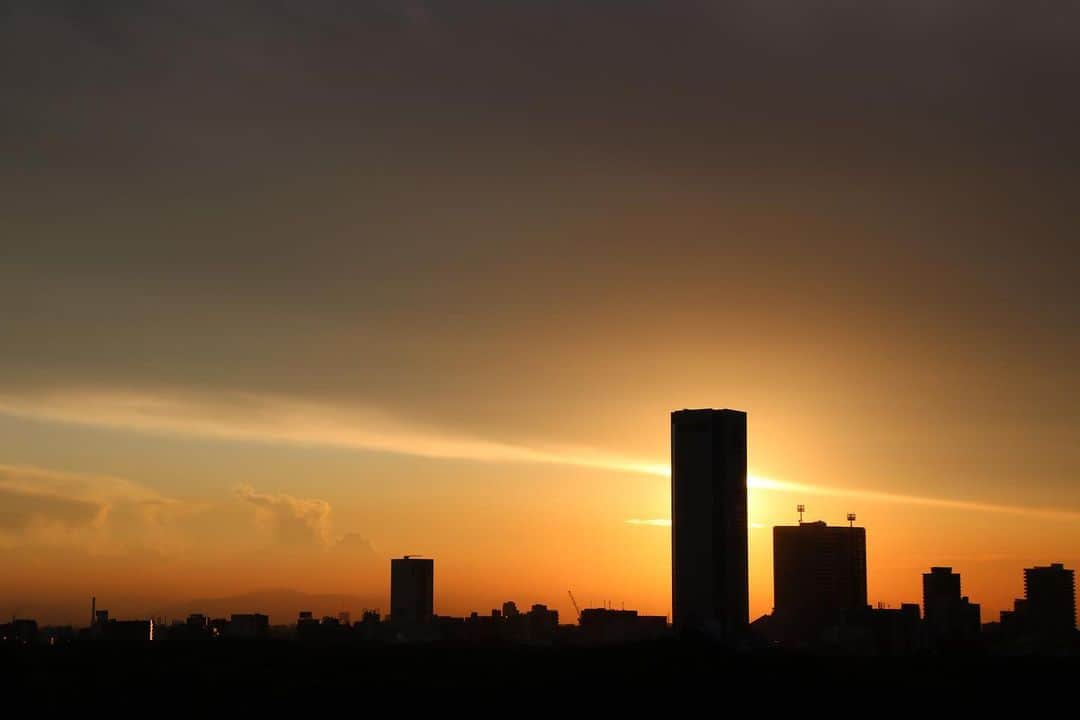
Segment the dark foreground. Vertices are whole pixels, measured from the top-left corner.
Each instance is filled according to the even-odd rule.
[[[0,647],[0,685],[8,707],[132,710],[192,708],[268,708],[355,705],[359,715],[385,703],[465,705],[475,710],[524,710],[569,697],[609,705],[633,705],[640,702],[710,702],[734,711],[727,703],[749,703],[765,712],[817,707],[837,714],[867,701],[867,710],[926,704],[936,707],[985,708],[1008,702],[1051,703],[1057,693],[1071,694],[1080,680],[1080,659],[1018,657],[826,658],[774,653],[734,654],[712,646],[671,641],[611,647],[322,647],[270,640],[128,647],[87,644],[58,647]]]

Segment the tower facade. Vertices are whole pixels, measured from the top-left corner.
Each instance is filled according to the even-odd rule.
[[[844,612],[867,609],[867,576],[865,527],[828,526],[823,521],[803,522],[796,526],[776,526],[773,530],[774,576],[774,611],[776,616],[792,626],[812,630],[837,621]]]
[[[731,638],[746,630],[748,619],[747,423],[746,412],[726,409],[675,410],[671,415],[672,581],[673,624],[678,631],[696,631]]]
[[[953,572],[951,567],[932,567],[929,573],[923,573],[923,611],[929,641],[940,649],[970,641],[978,635],[981,629],[981,607],[977,604],[971,603],[967,597],[961,595],[961,579],[959,574]]]
[[[396,623],[410,624],[426,622],[433,618],[433,559],[406,556],[402,558],[391,559],[391,607],[390,620]]]
[[[1076,607],[1075,574],[1073,570],[1067,569],[1060,563],[1054,563],[1048,566],[1040,566],[1024,569],[1025,598],[1027,602],[1028,626],[1037,633],[1048,636],[1068,636],[1076,627]]]

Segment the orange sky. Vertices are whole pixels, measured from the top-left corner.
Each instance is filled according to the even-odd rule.
[[[298,8],[139,3],[99,12],[80,3],[16,4],[0,24],[0,86],[8,89],[0,140],[0,572],[0,613],[82,623],[91,593],[121,616],[176,609],[188,601],[277,588],[356,596],[352,602],[386,608],[390,557],[407,553],[436,557],[436,611],[451,614],[543,601],[571,617],[567,588],[584,604],[619,603],[650,613],[669,614],[669,531],[657,522],[669,518],[668,413],[683,407],[731,407],[749,412],[751,607],[755,617],[771,607],[770,526],[795,521],[796,503],[832,524],[854,511],[868,531],[871,602],[919,601],[921,572],[951,564],[987,621],[1022,592],[1022,568],[1056,562],[1080,567],[1080,384],[1080,283],[1076,253],[1080,102],[1060,79],[1080,73],[1080,10],[981,1],[926,8],[877,0],[825,13],[794,0],[625,4],[442,2],[351,4],[313,0]]]
[[[598,468],[600,453],[544,451],[545,461],[429,458],[361,450],[328,443],[213,439],[188,431],[92,428],[70,421],[7,421],[12,428],[61,437],[67,458],[89,452],[99,457],[106,440],[128,448],[116,461],[131,466],[133,455],[145,456],[151,475],[163,458],[200,468],[202,482],[223,490],[165,494],[131,480],[13,466],[0,467],[0,489],[10,513],[25,518],[20,528],[7,528],[3,553],[11,582],[4,596],[5,612],[33,609],[56,621],[81,621],[87,596],[94,593],[117,612],[140,614],[179,606],[194,597],[219,597],[272,588],[359,596],[364,606],[386,607],[389,556],[420,552],[437,558],[436,610],[454,615],[497,607],[505,599],[548,604],[573,617],[565,590],[572,589],[582,604],[614,603],[656,614],[670,614],[669,497],[661,461],[610,460],[613,469]],[[908,495],[835,482],[830,485],[798,484],[756,474],[767,465],[752,452],[750,501],[751,609],[754,618],[771,607],[771,526],[795,521],[794,504],[807,503],[810,517],[838,523],[852,510],[869,530],[869,599],[889,605],[920,600],[920,574],[932,564],[949,564],[962,573],[965,593],[984,605],[984,619],[990,619],[1022,592],[1022,567],[1058,561],[1075,566],[1080,514],[1061,506],[1022,506],[954,495]],[[306,494],[278,491],[298,482]]]

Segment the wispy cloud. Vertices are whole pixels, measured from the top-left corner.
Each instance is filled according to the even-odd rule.
[[[671,518],[656,518],[646,519],[632,518],[625,521],[626,524],[637,526],[671,528],[672,522]],[[750,529],[761,529],[766,527],[764,524],[752,522],[748,524]]]
[[[64,390],[24,396],[14,395],[0,396],[0,413],[25,418],[120,429],[141,433],[176,434],[237,441],[343,448],[429,458],[495,462],[553,464],[670,478],[670,467],[666,464],[574,446],[528,446],[471,437],[414,425],[386,413],[364,408],[342,408],[275,396],[238,393],[212,396],[176,391],[145,393],[93,390]],[[989,503],[973,500],[906,495],[858,488],[821,486],[789,482],[751,475],[747,485],[754,490],[863,499],[873,501],[939,507],[966,511],[1024,515],[1080,521],[1080,511]],[[656,518],[634,524],[656,524]]]
[[[1008,514],[1069,520],[1080,520],[1080,511],[1076,510],[990,503],[971,500],[909,495],[856,488],[839,488],[780,481],[752,475],[748,480],[749,487],[755,489],[796,494],[851,498],[879,502],[936,507],[976,512]]]
[[[61,496],[86,501],[107,503],[118,500],[126,500],[136,502],[175,502],[150,489],[126,479],[107,475],[66,472],[32,466],[0,464],[0,488],[20,493]]]
[[[665,476],[668,472],[666,466],[584,448],[564,446],[539,448],[473,438],[411,425],[385,413],[369,409],[336,407],[272,396],[235,393],[211,397],[181,392],[141,393],[93,390],[38,393],[32,396],[0,396],[0,413],[18,417],[147,433],[192,435],[209,438],[356,449],[432,458],[501,462],[553,464]]]
[[[908,495],[854,488],[839,488],[787,482],[751,475],[746,482],[751,491],[770,491],[801,495],[805,497],[822,496],[861,499],[876,502],[936,507],[973,512],[995,513],[1076,521],[1080,521],[1080,511],[1061,509],[999,504],[965,500]],[[671,518],[642,519],[633,518],[625,521],[629,525],[642,526],[671,527]],[[750,528],[764,528],[763,524],[751,523]]]

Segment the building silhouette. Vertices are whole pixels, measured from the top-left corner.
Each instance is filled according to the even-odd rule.
[[[923,647],[923,638],[919,604],[904,603],[898,608],[886,608],[882,607],[872,608],[868,615],[873,635],[873,653],[882,656],[909,656],[920,652]]]
[[[26,645],[33,644],[37,639],[39,631],[37,620],[31,619],[23,619],[13,618],[10,623],[0,624],[0,643],[12,643]]]
[[[802,522],[795,526],[777,526],[773,527],[774,609],[775,620],[786,636],[815,637],[824,627],[840,625],[852,613],[865,611],[867,606],[866,533],[863,527],[829,526],[824,521]]]
[[[1080,635],[1076,631],[1075,600],[1075,572],[1058,563],[1047,566],[1024,569],[1025,598],[1014,600],[1013,609],[1001,611],[998,629],[999,641],[1015,652],[1058,652],[1072,645],[1073,651],[1080,651]]]
[[[698,409],[674,411],[671,415],[672,578],[673,625],[678,632],[705,632],[723,638],[732,638],[742,633],[748,626],[748,559],[746,413],[734,410]]]
[[[113,619],[108,621],[101,627],[104,639],[111,642],[121,644],[137,644],[149,642],[154,638],[152,620],[119,620]]]
[[[267,637],[269,628],[269,618],[266,614],[252,613],[245,614],[232,614],[227,630],[227,635],[231,637],[252,639]]]
[[[533,642],[551,641],[558,631],[559,619],[558,611],[550,608],[543,604],[533,604],[531,608],[525,615],[527,640]]]
[[[667,630],[667,616],[644,616],[633,610],[619,610],[607,608],[587,608],[581,611],[580,622],[581,639],[588,644],[606,644],[632,642],[655,639],[664,636]]]
[[[185,621],[185,625],[191,633],[200,633],[208,632],[209,624],[209,618],[203,614],[199,613],[193,613],[188,615]]]
[[[1024,578],[1026,609],[1026,620],[1030,631],[1041,636],[1067,636],[1076,629],[1075,576],[1074,570],[1067,569],[1060,563],[1055,563],[1048,566],[1028,568],[1024,569]]]
[[[428,622],[433,618],[433,559],[406,556],[391,560],[391,601],[390,618],[393,623],[408,624]]]
[[[961,595],[961,576],[953,572],[951,567],[932,567],[929,573],[923,573],[923,609],[926,632],[931,646],[940,649],[954,648],[969,644],[978,636],[981,626],[981,605],[971,603],[967,597]]]

